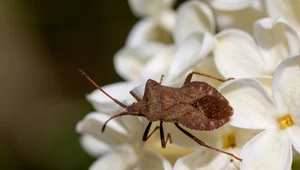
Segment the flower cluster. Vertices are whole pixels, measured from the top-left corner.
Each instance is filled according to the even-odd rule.
[[[300,0],[192,0],[183,2],[175,11],[174,7],[174,0],[128,0],[132,12],[141,20],[132,28],[125,45],[114,57],[114,63],[117,73],[127,81],[109,85],[102,87],[106,92],[123,103],[131,104],[135,99],[128,92],[133,89],[142,97],[144,85],[147,79],[159,80],[161,75],[165,75],[162,84],[169,86],[180,86],[189,72],[194,71],[225,79],[230,77],[234,79],[221,84],[215,80],[198,76],[193,76],[193,81],[204,81],[216,88],[224,95],[234,109],[234,113],[229,123],[215,130],[207,132],[185,129],[206,143],[214,147],[234,154],[242,158],[242,162],[238,161],[227,155],[200,146],[181,132],[171,123],[165,123],[165,134],[171,133],[173,144],[167,143],[166,149],[161,148],[159,135],[155,132],[146,142],[142,141],[143,132],[147,123],[147,119],[130,116],[125,116],[114,119],[108,124],[105,132],[101,134],[101,129],[105,121],[111,116],[121,112],[123,108],[119,106],[101,92],[97,90],[86,97],[92,103],[96,111],[87,115],[77,126],[77,131],[83,134],[81,140],[82,146],[93,156],[99,158],[89,169],[97,169],[172,170],[289,170],[295,154],[300,153],[300,22]]]

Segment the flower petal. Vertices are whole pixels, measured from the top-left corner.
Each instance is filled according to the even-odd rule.
[[[253,0],[208,0],[208,3],[214,8],[219,10],[230,11],[241,10],[250,7],[253,2]]]
[[[171,61],[172,61],[173,53],[173,48],[171,48],[169,49],[163,50],[154,55],[145,65],[143,70],[141,70],[141,78],[145,83],[148,79],[152,79],[158,81],[159,81],[162,75],[166,75],[169,69]]]
[[[92,103],[92,104],[96,110],[103,112],[112,114],[116,114],[116,112],[120,110],[120,106],[113,101],[107,96],[102,92],[100,90],[96,89],[91,94],[87,95],[87,100]],[[136,100],[128,93],[134,88],[141,84],[140,83],[130,82],[117,82],[119,83],[110,84],[102,87],[103,90],[116,99],[123,103],[128,100],[132,101]]]
[[[247,33],[240,30],[232,29],[228,29],[217,34],[217,43],[214,50],[214,55],[217,68],[221,74],[226,78],[233,77],[244,77],[257,76],[261,74],[263,70],[264,65],[263,60],[257,49],[254,39]]]
[[[137,164],[134,170],[168,170],[172,170],[172,166],[168,160],[167,160],[163,157],[157,153],[144,150],[143,153],[143,154],[140,158],[140,159]]]
[[[145,66],[156,54],[161,52],[165,50],[169,50],[169,46],[157,43],[151,43],[135,48],[130,48],[126,47],[122,49],[118,52],[116,54],[114,57],[114,64],[116,72],[122,77],[126,80],[139,81],[141,81],[141,73]]]
[[[234,126],[242,128],[255,129],[264,129],[268,127],[273,125],[274,121],[271,115],[274,109],[272,100],[266,91],[263,87],[261,83],[253,79],[237,79],[223,83],[220,87],[220,91],[230,103],[234,110],[234,114],[231,118],[230,124]]]
[[[207,74],[208,74],[211,76],[218,78],[222,78],[222,77],[218,71],[215,64],[214,59],[213,57],[209,57],[200,61],[193,69],[193,71],[202,73]],[[202,81],[207,83],[216,88],[217,87],[220,85],[220,81],[218,81],[214,79],[202,76],[199,76],[195,75],[194,77],[193,75],[192,81]]]
[[[169,73],[167,75],[167,79],[174,81],[179,77],[190,69],[198,63],[208,55],[211,51],[213,47],[213,40],[209,33],[205,33],[197,32],[193,34],[192,34],[187,37],[185,41],[180,44],[174,55],[175,55],[171,64],[170,67]]]
[[[241,164],[241,169],[245,170],[262,169],[268,169],[277,170],[290,169],[292,161],[292,149],[290,141],[286,133],[280,133],[274,128],[263,131],[259,134],[249,141],[244,147],[241,152],[241,156],[243,160]]]
[[[165,39],[168,40],[170,41],[162,41],[165,43],[169,43],[173,42],[173,38],[171,34],[175,26],[176,20],[176,15],[175,11],[171,9],[172,10],[165,10],[161,12],[157,20],[158,20],[159,24],[163,29],[164,30],[168,33],[170,39]],[[165,34],[164,36],[166,36]]]
[[[176,43],[180,43],[186,39],[186,37],[195,32],[199,32],[214,33],[216,28],[215,23],[215,21],[213,13],[207,4],[204,3],[200,1],[187,1],[184,3],[182,3],[178,9],[177,15],[176,19],[177,18],[174,30],[173,35],[174,38]]]
[[[152,1],[146,0],[128,0],[129,5],[131,9],[135,16],[142,17],[144,16],[155,15],[165,9],[169,8],[173,5],[174,1],[175,0],[156,0]]]
[[[108,152],[111,148],[108,144],[101,141],[90,135],[86,134],[85,134],[81,137],[80,142],[85,151],[90,154],[90,155],[94,157],[98,157],[105,153],[106,152]]]
[[[149,43],[159,43],[168,44],[172,42],[172,36],[170,30],[169,30],[161,25],[160,22],[152,18],[145,18],[140,21],[136,24],[134,26],[131,30],[127,38],[125,47],[131,47],[129,48],[139,47],[145,45]]]
[[[278,113],[281,114],[287,114],[287,113],[300,115],[300,109],[298,104],[296,103],[299,101],[300,93],[300,78],[299,80],[300,72],[300,55],[295,56],[284,59],[277,68],[274,74],[273,79],[273,96],[275,100],[278,109]]]
[[[101,130],[103,125],[109,118],[109,116],[95,112],[91,112],[93,113],[88,114],[83,120],[78,123],[76,128],[77,132],[81,133],[85,133],[91,135],[96,138],[110,145],[118,145],[129,142],[126,131],[122,125],[120,124],[114,119],[109,122],[106,127],[105,132],[102,133]]]
[[[259,81],[264,87],[267,92],[268,92],[269,96],[272,96],[272,78],[274,77],[270,76],[260,76],[256,77],[252,77],[255,79]]]
[[[300,19],[299,21],[300,12],[299,14],[300,2],[297,0],[275,0],[277,1],[271,0],[266,0],[266,8],[269,15],[270,16],[274,18],[281,17],[285,18],[294,28],[297,32],[300,37]]]
[[[254,25],[254,35],[257,41],[259,49],[265,61],[265,72],[269,74],[273,74],[274,70],[283,59],[289,56],[295,55],[299,53],[300,42],[296,32],[289,25],[286,21],[282,19],[265,18],[257,21]]]
[[[177,161],[174,166],[174,170],[222,170],[227,167],[227,166],[230,162],[231,158],[227,155],[214,151],[207,149],[198,149],[198,150],[179,159]]]
[[[139,159],[133,149],[129,146],[124,146],[119,148],[118,148],[99,158],[96,162],[93,163],[89,169],[90,170],[122,170],[133,169],[133,168],[135,164],[138,160]]]
[[[141,98],[143,97],[145,89],[145,84],[141,84],[143,85],[140,85],[134,88],[133,91],[135,94]]]
[[[248,7],[241,10],[236,10],[232,11],[226,10],[221,10],[216,9],[214,10],[216,17],[217,27],[219,30],[223,30],[231,28],[235,28],[243,30],[251,34],[253,34],[253,25],[255,21],[266,16],[263,3],[259,0],[254,0],[256,1],[252,1],[251,6]]]
[[[300,152],[300,137],[299,139],[300,133],[300,127],[296,125],[294,125],[287,129],[292,143],[295,149],[299,154]]]
[[[128,133],[128,137],[134,141],[131,142],[136,142],[141,143],[142,141],[142,137],[144,130],[144,128],[142,122],[137,118],[139,117],[133,116],[124,116],[120,118],[123,125],[127,131]]]

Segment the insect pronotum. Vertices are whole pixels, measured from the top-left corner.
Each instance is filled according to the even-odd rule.
[[[161,144],[164,149],[168,141],[172,142],[170,133],[168,133],[166,139],[165,138],[163,127],[163,123],[166,122],[174,123],[177,128],[200,145],[211,149],[228,155],[240,161],[243,160],[233,154],[213,147],[208,145],[181,127],[179,123],[188,128],[196,130],[207,131],[219,128],[229,121],[233,113],[233,109],[223,95],[216,90],[215,88],[204,82],[196,81],[191,81],[193,75],[195,74],[211,78],[223,82],[224,82],[230,79],[225,80],[216,78],[209,75],[197,72],[192,72],[188,74],[182,87],[176,88],[161,85],[163,79],[163,75],[159,83],[150,79],[146,82],[144,95],[142,99],[132,91],[129,92],[137,101],[128,106],[119,101],[111,96],[100,87],[86,74],[82,70],[78,69],[83,76],[92,84],[117,104],[127,110],[111,117],[104,123],[102,130],[104,132],[107,123],[114,118],[126,115],[141,116],[146,117],[149,122],[143,135],[143,141],[146,141],[156,130],[160,129]],[[153,131],[149,133],[152,123],[156,121],[160,121],[160,125],[155,127]]]

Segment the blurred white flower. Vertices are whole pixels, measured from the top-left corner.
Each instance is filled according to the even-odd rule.
[[[170,9],[175,2],[175,0],[128,0],[129,5],[132,11],[135,15],[139,17],[150,16],[154,16],[162,12],[163,11]]]
[[[251,7],[252,4],[256,3],[260,0],[207,0],[207,4],[208,3],[215,9],[221,10],[228,11],[242,10],[246,8]]]
[[[298,0],[266,0],[266,7],[268,15],[273,18],[282,17],[290,23],[291,25],[296,31],[299,37],[300,35],[300,13],[299,15],[300,1]]]
[[[197,32],[193,34],[186,37],[184,41],[175,46],[168,46],[160,44],[149,44],[135,48],[123,48],[116,54],[114,58],[114,62],[115,68],[118,73],[122,77],[127,80],[144,82],[150,78],[158,81],[163,73],[166,76],[163,82],[165,83],[180,80],[182,79],[182,75],[189,71],[202,60],[206,58],[213,48],[213,39],[206,33]]]
[[[265,18],[255,22],[254,27],[254,35],[255,39],[247,33],[241,30],[229,29],[221,32],[216,35],[216,45],[214,50],[214,54],[216,65],[219,71],[224,78],[233,77],[247,77],[265,75],[272,75],[278,64],[285,58],[299,53],[300,40],[293,28],[288,25],[284,19],[277,19]]]
[[[149,43],[171,44],[173,41],[171,32],[172,32],[175,22],[175,15],[173,11],[165,11],[155,18],[153,17],[147,17],[142,19],[135,24],[131,30],[127,38],[126,42],[125,47],[137,47],[145,45]]]
[[[150,43],[139,47],[129,48],[125,47],[116,53],[114,57],[114,64],[116,72],[123,78],[126,80],[135,81],[144,83],[147,79],[151,78],[155,80],[159,80],[161,75],[167,72],[167,70],[172,59],[174,47],[161,44],[154,43]]]
[[[264,1],[262,0],[206,0],[206,1],[212,8],[216,16],[216,21],[217,27],[219,30],[223,30],[231,28],[234,28],[241,29],[251,34],[253,33],[253,23],[257,20],[261,18],[266,17],[266,11],[264,5]]]
[[[163,81],[168,83],[169,79],[173,79],[188,70],[194,65],[196,64],[196,60],[203,58],[210,52],[211,40],[201,33],[196,33],[194,37],[185,37],[184,40],[176,45],[169,44],[169,40],[172,39],[171,32],[173,30],[173,26],[168,30],[163,28],[158,21],[152,18],[147,18],[138,23],[129,34],[126,45],[115,55],[114,60],[115,68],[119,75],[128,80],[144,82],[150,78],[158,80],[163,73],[165,75],[171,78],[167,78]],[[182,64],[186,64],[186,66],[182,66]],[[202,43],[205,46],[201,47]],[[181,67],[178,69],[179,64]],[[169,37],[169,34],[171,38],[165,38]]]
[[[106,143],[97,139],[97,138],[91,135],[87,134],[82,134],[82,135],[80,139],[80,143],[85,151],[90,155],[93,157],[98,157],[106,153],[107,152],[109,152],[112,148]]]
[[[242,128],[255,129],[262,129],[263,131],[249,141],[243,148],[241,152],[241,157],[243,161],[241,165],[241,170],[266,169],[279,170],[290,169],[292,161],[292,144],[298,153],[300,150],[300,97],[300,83],[299,79],[300,73],[300,55],[291,57],[287,58],[280,63],[275,72],[272,84],[273,96],[270,96],[259,82],[253,79],[237,79],[223,84],[221,88],[222,94],[228,99],[235,111],[230,123],[231,125]]]
[[[215,19],[213,12],[209,6],[205,3],[201,1],[186,1],[179,6],[176,12],[176,19],[175,26],[173,30],[173,35],[175,44],[179,44],[183,42],[186,38],[194,34],[195,33],[207,33],[211,35],[215,34],[216,30]]]
[[[172,8],[175,0],[128,0],[129,5],[132,11],[135,15],[139,17],[144,17],[139,21],[137,22],[130,32],[126,41],[125,47],[137,47],[142,46],[149,43],[156,43],[171,44],[172,40],[171,31],[173,30],[175,21],[175,14]]]

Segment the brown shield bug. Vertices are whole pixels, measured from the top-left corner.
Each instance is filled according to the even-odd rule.
[[[83,76],[107,96],[120,106],[127,110],[111,117],[103,124],[102,132],[104,132],[106,124],[112,119],[125,115],[142,116],[148,119],[149,121],[142,138],[145,142],[156,130],[160,129],[161,144],[164,149],[168,140],[172,144],[171,135],[168,133],[166,140],[165,137],[163,127],[163,122],[167,122],[174,123],[177,128],[200,145],[211,149],[231,156],[240,161],[243,160],[242,159],[230,153],[213,147],[208,145],[181,127],[179,124],[191,129],[205,131],[213,130],[222,126],[230,120],[230,118],[233,114],[233,109],[223,95],[216,90],[215,88],[204,82],[196,81],[191,81],[193,75],[196,74],[211,78],[223,82],[224,82],[230,79],[224,80],[220,79],[201,73],[195,72],[191,72],[186,78],[183,86],[178,88],[160,85],[164,76],[161,77],[160,83],[150,79],[146,82],[144,95],[142,99],[139,97],[132,91],[129,92],[137,101],[128,106],[122,103],[108,94],[89,77],[82,70],[78,69]],[[158,126],[149,134],[149,131],[153,122],[160,121],[160,125]]]

